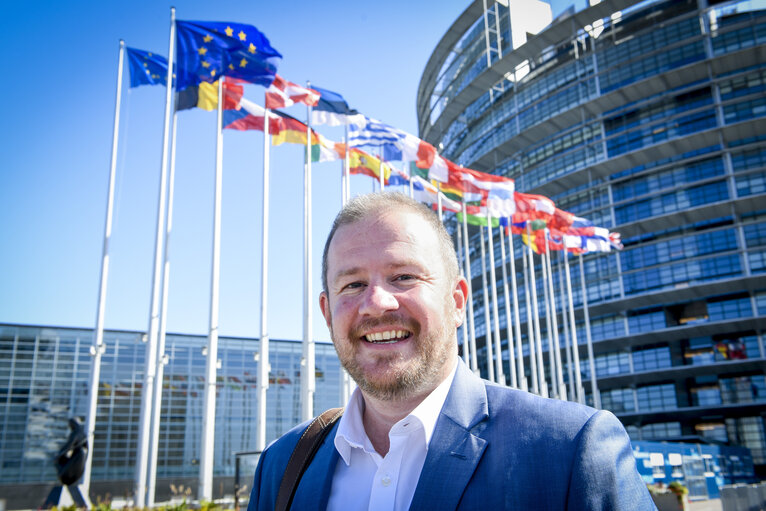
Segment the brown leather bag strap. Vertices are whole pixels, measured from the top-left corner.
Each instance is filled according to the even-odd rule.
[[[287,511],[290,507],[299,482],[324,439],[332,428],[333,424],[343,415],[343,408],[332,408],[324,412],[313,420],[301,436],[292,453],[282,478],[275,505],[275,511]]]

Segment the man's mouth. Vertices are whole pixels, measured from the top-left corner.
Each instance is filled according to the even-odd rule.
[[[403,330],[389,330],[391,331],[377,332],[363,336],[364,340],[370,343],[377,344],[392,344],[401,341],[410,337],[410,332]]]

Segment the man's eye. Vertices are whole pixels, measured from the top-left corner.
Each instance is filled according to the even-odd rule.
[[[416,279],[414,275],[404,274],[406,275],[401,275],[396,277],[394,280],[397,281],[404,281]]]
[[[356,289],[361,287],[364,285],[360,282],[352,282],[352,283],[345,285],[344,288],[349,289]]]

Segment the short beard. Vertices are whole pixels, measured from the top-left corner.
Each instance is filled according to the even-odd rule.
[[[408,327],[416,343],[416,354],[401,367],[397,364],[404,361],[404,355],[396,353],[377,356],[376,364],[392,366],[377,381],[367,378],[364,368],[356,361],[357,343],[365,342],[356,333],[373,325],[361,325],[353,330],[348,340],[338,339],[332,327],[331,334],[335,348],[341,363],[360,389],[368,396],[385,401],[404,401],[424,392],[433,390],[439,383],[440,374],[451,355],[450,340],[445,339],[445,332],[439,331],[426,338],[418,336],[420,330],[419,325],[412,325]],[[389,319],[375,322],[379,325],[392,321]]]

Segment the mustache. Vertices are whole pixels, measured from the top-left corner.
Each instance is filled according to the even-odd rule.
[[[362,336],[367,332],[374,329],[378,329],[381,327],[389,327],[393,330],[406,330],[415,334],[419,329],[419,323],[411,318],[402,318],[395,315],[388,315],[377,318],[369,318],[361,321],[350,330],[350,338],[358,338]]]

